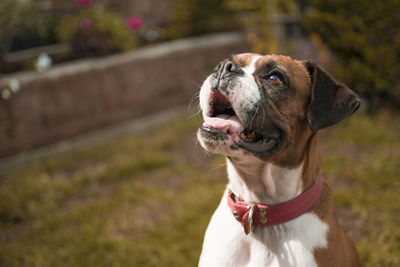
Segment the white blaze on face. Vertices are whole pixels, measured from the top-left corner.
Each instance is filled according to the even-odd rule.
[[[260,101],[261,97],[258,86],[253,76],[253,74],[256,69],[255,64],[261,56],[253,55],[251,61],[251,63],[243,68],[242,68],[245,73],[246,74],[238,78],[234,89],[230,91],[231,97],[234,104],[234,108],[241,108],[247,110],[251,110],[255,109],[258,101]]]
[[[252,58],[251,63],[247,66],[243,68],[243,71],[247,74],[252,77],[252,75],[254,72],[256,68],[255,69],[255,64],[260,57],[261,59],[261,56],[252,56]]]

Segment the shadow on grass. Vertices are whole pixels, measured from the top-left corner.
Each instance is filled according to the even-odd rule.
[[[208,157],[195,142],[195,131],[200,123],[199,118],[180,120],[159,128],[153,128],[143,134],[117,140],[110,144],[92,146],[47,159],[29,166],[24,166],[0,179],[0,265],[11,266],[196,266],[200,251],[203,235],[211,215],[218,204],[226,183],[226,177],[223,157]],[[400,207],[400,171],[399,156],[400,118],[396,115],[383,113],[374,117],[358,114],[338,125],[322,132],[321,147],[324,158],[323,168],[332,185],[335,199],[343,225],[355,241],[362,258],[368,266],[394,266],[400,264],[400,228],[398,224]]]

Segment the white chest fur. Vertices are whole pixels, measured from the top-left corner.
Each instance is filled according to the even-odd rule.
[[[291,221],[279,225],[258,227],[254,233],[245,234],[242,226],[233,216],[227,204],[227,197],[228,191],[226,191],[208,226],[205,237],[199,264],[200,267],[244,266],[248,267],[269,266],[289,266],[308,267],[317,266],[313,254],[315,248],[327,247],[327,239],[328,225],[321,221],[314,213],[307,213]],[[233,190],[247,202],[270,203],[274,204],[287,201],[302,193],[302,182],[301,178],[302,166],[292,169],[281,168],[272,164],[258,163],[254,160],[236,162],[236,168],[228,159],[227,168],[229,183],[228,188]],[[241,174],[236,170],[241,167]]]
[[[226,193],[213,216],[206,232],[199,264],[200,267],[225,266],[245,266],[249,267],[266,266],[317,266],[313,254],[314,249],[318,247],[327,247],[327,242],[326,237],[328,229],[328,225],[323,222],[315,215],[311,213],[307,213],[289,222],[280,225],[263,227],[259,227],[255,232],[245,236],[242,225],[235,220],[229,208],[226,203]]]

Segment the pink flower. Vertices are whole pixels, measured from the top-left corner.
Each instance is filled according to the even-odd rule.
[[[92,19],[88,18],[84,18],[79,21],[79,28],[86,30],[90,29],[92,27],[93,23]]]
[[[84,5],[92,3],[91,2],[91,0],[76,0],[76,3],[79,5]]]
[[[135,30],[139,29],[142,25],[142,19],[139,17],[134,17],[136,16],[132,17],[131,17],[127,19],[127,23],[128,27],[129,27],[134,30]]]

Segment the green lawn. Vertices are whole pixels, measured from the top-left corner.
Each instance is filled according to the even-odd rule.
[[[185,118],[128,138],[122,138],[106,145],[95,145],[46,159],[28,166],[21,166],[0,179],[0,266],[196,266],[200,251],[203,235],[211,215],[218,204],[226,183],[224,158],[207,156],[196,143],[194,133],[201,120],[197,117],[189,119]],[[367,266],[400,266],[400,116],[386,113],[371,117],[360,113],[321,134],[321,146],[324,156],[324,170],[332,185],[335,198],[343,224],[353,238],[361,255]]]

